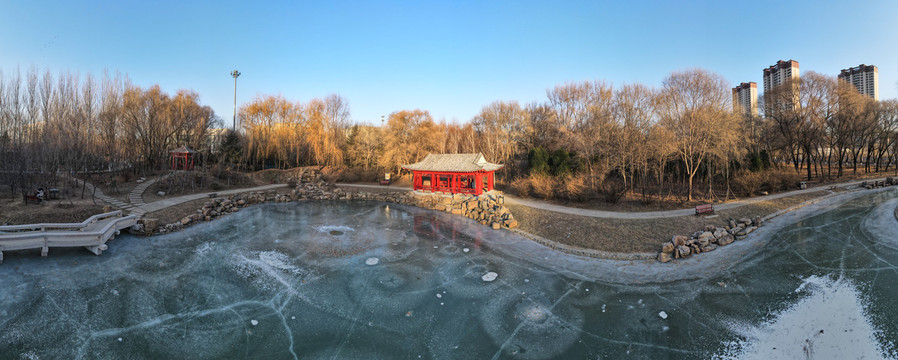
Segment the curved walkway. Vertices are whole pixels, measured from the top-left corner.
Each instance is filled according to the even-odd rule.
[[[109,196],[103,193],[101,189],[97,188],[92,184],[77,178],[71,177],[69,178],[73,180],[80,186],[84,186],[86,190],[92,194],[96,198],[113,206],[122,210],[128,211],[132,214],[135,209],[136,210],[135,206],[129,204],[115,198]]]
[[[211,192],[192,194],[164,199],[145,204],[137,207],[132,214],[139,213],[140,217],[145,214],[190,201],[207,198],[256,191],[262,191],[289,186],[286,184],[270,184],[272,185],[267,185],[250,188],[233,189],[224,191]]]
[[[544,201],[522,199],[506,195],[506,201],[534,208],[579,216],[620,219],[651,219],[677,217],[691,215],[695,215],[694,208],[659,211],[637,212],[623,212],[599,210],[574,208],[552,204]],[[759,202],[817,191],[825,191],[828,189],[821,187],[816,187],[800,190],[796,190],[764,196],[761,196],[714,205],[715,210],[725,210],[732,209]],[[859,184],[863,181],[853,181],[851,182],[833,184],[829,187],[834,187],[849,188]],[[864,181],[878,181],[883,179],[876,179]]]
[[[144,181],[143,183],[139,184],[130,192],[128,197],[129,201],[133,206],[138,207],[144,205],[143,194],[149,187],[158,181],[168,177],[170,173],[148,180]]]
[[[694,208],[660,211],[632,212],[612,211],[576,208],[553,204],[545,201],[520,198],[506,194],[505,198],[508,203],[517,204],[537,209],[579,216],[618,219],[648,219],[667,218],[694,215]],[[764,196],[761,196],[714,205],[715,210],[723,210],[732,209],[759,202],[811,192],[827,190],[823,187],[816,187],[800,190],[796,190]],[[413,189],[407,187],[358,184],[335,184],[339,186],[362,188],[390,189],[401,191],[409,191]],[[864,181],[880,181],[885,179],[870,179],[872,180],[855,181],[830,185],[829,187],[838,187],[847,188],[855,186]]]

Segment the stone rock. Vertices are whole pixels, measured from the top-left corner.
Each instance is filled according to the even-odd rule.
[[[762,220],[760,216],[756,216],[753,220],[752,222],[752,226],[758,227],[761,226],[762,222]]]
[[[238,200],[237,203],[238,206],[242,206],[246,204],[246,201],[242,199],[240,200]]]
[[[731,229],[736,227],[736,222],[733,218],[729,218],[728,221],[729,228]]]
[[[676,235],[672,237],[671,243],[672,243],[676,246],[681,246],[685,245],[688,238],[685,236],[680,235]]]
[[[712,232],[706,231],[705,231],[698,236],[697,239],[706,239],[713,238],[714,236]]]
[[[715,239],[712,237],[704,237],[697,240],[696,243],[700,247],[704,247],[710,244],[712,239]]]
[[[751,233],[753,231],[757,229],[757,227],[755,226],[751,226],[744,229],[745,235],[747,235]]]
[[[746,229],[744,228],[736,228],[738,229],[734,234],[734,235],[739,236],[743,236],[747,235]]]
[[[156,231],[159,227],[159,220],[154,218],[145,218],[141,220],[144,226],[144,230],[149,233]]]
[[[746,217],[747,218],[740,218],[738,222],[741,224],[746,225],[746,226],[751,224],[751,219]]]
[[[707,252],[715,250],[718,246],[714,244],[709,244],[709,245],[702,247],[701,250],[703,252]]]
[[[707,225],[704,227],[704,231],[707,232],[713,232],[715,228],[713,225]]]
[[[671,257],[669,253],[668,253],[663,252],[658,255],[657,260],[662,263],[666,263],[671,261]]]
[[[734,240],[734,236],[731,234],[726,234],[717,240],[717,244],[720,246],[724,246],[730,244],[735,241]]]
[[[491,227],[495,230],[499,230],[501,227],[499,223],[497,222],[492,222]]]
[[[661,251],[662,253],[666,253],[668,254],[673,253],[675,247],[673,243],[667,242],[662,245],[662,249]]]
[[[691,253],[692,252],[690,247],[684,246],[677,246],[676,257],[679,258],[683,258],[688,257]]]
[[[162,191],[158,191],[160,192],[157,192],[157,196],[162,197],[163,197],[167,194],[166,193]]]
[[[188,216],[186,216],[180,220],[180,224],[182,225],[186,225],[190,223],[191,222],[191,218]]]

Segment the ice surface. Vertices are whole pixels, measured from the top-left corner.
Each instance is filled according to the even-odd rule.
[[[466,219],[439,212],[373,202],[306,202],[255,206],[213,222],[200,224],[177,233],[149,238],[118,236],[101,257],[76,249],[55,251],[47,259],[32,251],[5,253],[0,279],[0,358],[183,358],[187,348],[191,358],[351,359],[415,357],[439,359],[660,358],[682,359],[795,357],[837,357],[895,358],[898,316],[894,301],[898,293],[898,246],[894,218],[895,190],[846,195],[776,219],[744,240],[689,261],[669,264],[592,259],[562,254],[505,231],[493,231]],[[487,273],[497,274],[493,281],[483,281]],[[377,266],[360,265],[376,258]]]
[[[730,344],[730,353],[724,356],[745,359],[884,359],[885,349],[877,339],[877,331],[871,323],[864,307],[862,295],[850,281],[845,279],[834,280],[827,277],[810,276],[795,290],[809,295],[777,314],[774,318],[756,327],[748,325],[737,329],[746,339]]]

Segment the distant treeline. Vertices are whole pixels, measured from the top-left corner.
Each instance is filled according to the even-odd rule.
[[[682,200],[719,197],[796,186],[800,174],[808,178],[844,176],[845,171],[889,171],[898,155],[898,103],[894,100],[875,102],[857,93],[851,85],[810,71],[797,81],[780,86],[761,99],[761,116],[745,116],[733,112],[730,84],[720,75],[699,69],[671,73],[658,89],[634,83],[615,87],[601,81],[562,84],[548,90],[546,101],[522,105],[515,101],[498,101],[485,106],[469,123],[457,124],[434,120],[426,110],[402,110],[391,113],[384,124],[352,124],[348,101],[335,94],[303,103],[278,96],[259,96],[238,110],[239,132],[212,129],[218,122],[210,107],[201,105],[197,94],[183,90],[171,97],[155,86],[143,90],[118,76],[105,75],[101,81],[64,74],[55,78],[28,70],[23,79],[17,72],[0,76],[0,172],[0,185],[26,181],[17,172],[100,168],[123,164],[146,171],[165,169],[169,150],[184,144],[203,153],[207,161],[246,169],[316,165],[328,166],[348,180],[370,180],[385,171],[400,172],[400,165],[418,161],[428,153],[483,152],[490,161],[507,164],[499,176],[506,188],[527,195],[585,200],[599,198],[613,202],[629,193],[647,200],[672,197]]]

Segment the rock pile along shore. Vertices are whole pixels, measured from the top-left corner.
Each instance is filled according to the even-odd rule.
[[[656,259],[663,263],[669,262],[673,259],[683,259],[690,256],[712,251],[716,249],[720,246],[725,246],[730,244],[737,240],[741,240],[762,225],[762,220],[759,216],[752,219],[748,218],[744,218],[737,220],[730,218],[727,226],[723,228],[710,225],[706,225],[703,231],[696,232],[690,237],[679,235],[673,236],[671,240],[662,244],[661,251]]]
[[[216,198],[207,202],[193,214],[183,217],[180,221],[162,225],[157,219],[147,218],[141,219],[131,231],[143,235],[162,234],[180,229],[191,224],[215,219],[224,215],[236,212],[241,208],[251,205],[272,202],[278,203],[311,200],[370,200],[409,205],[462,215],[497,230],[503,228],[514,228],[518,226],[518,222],[504,205],[504,196],[497,193],[484,194],[480,196],[459,194],[423,194],[407,191],[383,193],[374,193],[361,191],[355,192],[347,191],[324,181],[319,172],[306,168],[288,182],[295,185],[288,194],[280,194],[274,191],[260,192],[232,195],[225,198]]]

